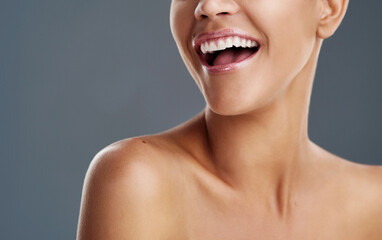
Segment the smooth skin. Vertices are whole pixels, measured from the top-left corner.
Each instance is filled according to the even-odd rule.
[[[323,41],[334,33],[340,24],[346,11],[349,0],[172,0],[170,19],[172,32],[183,60],[204,96],[207,103],[205,109],[188,121],[165,132],[122,140],[107,147],[98,153],[93,160],[85,177],[77,237],[78,240],[120,239],[137,240],[267,240],[282,239],[367,240],[382,239],[382,167],[354,163],[328,152],[311,141],[308,136],[308,114],[311,92],[320,49]],[[260,40],[261,48],[256,59],[242,68],[222,74],[209,73],[201,64],[192,44],[192,38],[201,33],[225,28],[234,28],[242,30]]]

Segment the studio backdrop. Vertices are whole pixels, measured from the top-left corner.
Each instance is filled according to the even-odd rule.
[[[181,123],[201,111],[205,104],[202,96],[186,69],[178,53],[169,28],[169,12],[170,0],[161,1],[155,0],[138,1],[118,0],[105,1],[51,0],[1,0],[0,11],[0,184],[0,239],[13,239],[60,240],[75,239],[83,180],[90,161],[99,150],[114,141],[134,136],[159,132]],[[309,137],[316,143],[331,152],[355,162],[382,165],[382,114],[381,110],[382,96],[382,28],[381,1],[374,0],[362,1],[351,1],[344,21],[334,36],[323,43],[313,90],[309,118]]]

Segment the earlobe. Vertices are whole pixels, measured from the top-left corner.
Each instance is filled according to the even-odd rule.
[[[317,37],[324,39],[328,38],[333,35],[339,26],[346,12],[349,0],[319,0],[321,1],[322,11],[317,31]]]

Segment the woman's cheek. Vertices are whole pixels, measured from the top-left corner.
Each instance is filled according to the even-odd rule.
[[[185,39],[191,31],[192,30],[191,28],[194,20],[193,7],[194,4],[190,4],[194,1],[184,1],[174,0],[171,6],[170,13],[170,22],[171,30],[176,41],[184,41]]]
[[[197,1],[183,1],[175,0],[171,6],[170,17],[170,22],[171,30],[181,56],[185,64],[193,76],[194,66],[198,64],[196,61],[197,57],[194,53],[193,47],[191,41],[192,37],[193,29],[195,22],[194,11],[197,5]]]

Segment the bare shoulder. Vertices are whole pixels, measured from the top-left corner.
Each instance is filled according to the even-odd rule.
[[[356,203],[355,206],[357,206],[361,216],[363,216],[362,227],[365,231],[367,239],[382,239],[382,166],[362,165],[357,165],[358,173],[356,178],[359,182],[359,186],[360,190],[358,193],[362,203],[358,205]]]
[[[163,170],[170,168],[166,164],[169,160],[166,149],[161,145],[162,141],[155,140],[155,138],[151,136],[145,136],[141,137],[137,137],[121,140],[106,147],[96,154],[96,155],[90,164],[86,175],[85,184],[88,179],[96,179],[98,184],[108,184],[108,182],[113,181],[125,183],[131,183],[137,184],[144,183],[147,185],[148,181],[152,184],[159,184],[158,180],[162,180],[166,176],[170,176]],[[140,186],[142,191],[145,190],[144,186]],[[109,181],[99,181],[106,178]]]
[[[364,239],[382,239],[382,166],[361,164],[348,161],[344,165],[347,170],[344,178],[345,186],[349,191],[349,199],[353,199],[349,203],[349,209],[351,209],[351,219],[356,219],[358,227],[357,230],[363,234]]]
[[[160,173],[160,171],[155,171],[157,166],[162,164],[168,159],[166,155],[167,152],[163,142],[152,136],[143,136],[141,137],[137,137],[121,140],[106,147],[96,154],[89,167],[88,174],[96,173],[99,175],[111,174],[115,177],[127,177],[134,173],[139,169],[146,169],[148,172],[150,168],[154,174],[154,172]]]
[[[354,175],[355,186],[356,186],[360,189],[360,193],[363,193],[363,198],[370,202],[370,204],[374,203],[376,208],[372,210],[378,210],[381,215],[379,216],[382,220],[382,200],[381,202],[382,196],[382,166],[371,165],[359,164],[355,164]]]
[[[348,167],[349,171],[348,172],[350,181],[358,190],[363,192],[365,197],[370,197],[372,198],[377,196],[382,198],[382,166],[362,164],[353,162],[348,162]]]
[[[87,172],[84,183],[77,236],[77,240],[94,239],[167,239],[171,233],[173,221],[171,220],[172,212],[175,207],[173,200],[174,193],[170,183],[174,182],[172,178],[170,162],[166,155],[166,148],[161,147],[162,142],[149,136],[123,140],[106,147],[97,154],[92,161]]]

